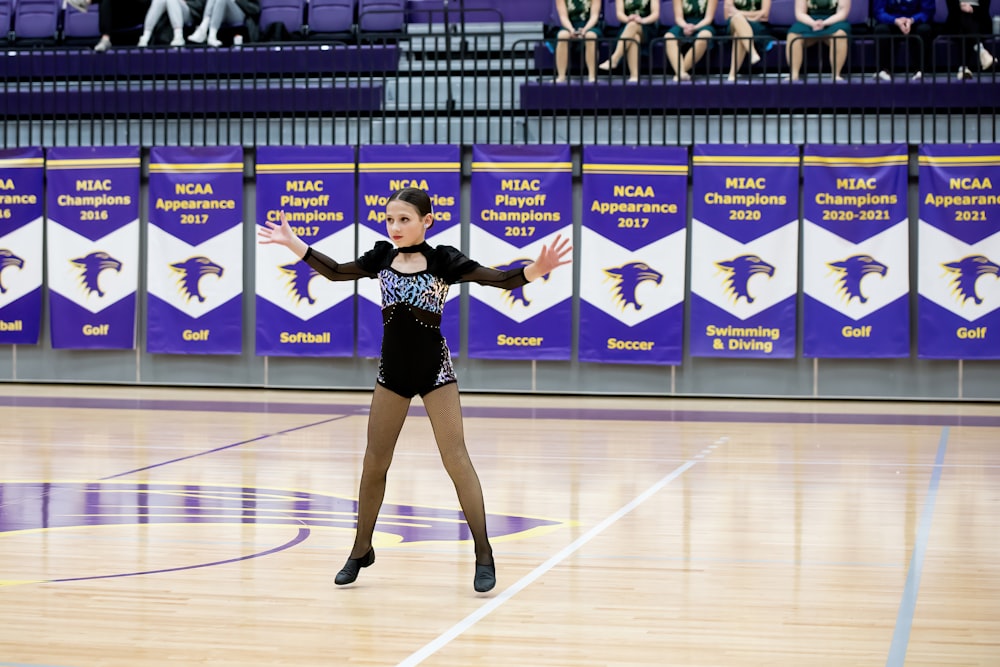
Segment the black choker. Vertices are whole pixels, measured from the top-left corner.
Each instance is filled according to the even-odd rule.
[[[423,252],[429,250],[429,246],[425,240],[419,244],[410,246],[400,247],[396,250],[401,253],[410,253]]]

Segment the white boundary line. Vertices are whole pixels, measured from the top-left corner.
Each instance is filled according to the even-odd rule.
[[[554,555],[507,589],[401,662],[397,667],[411,667],[419,664],[445,646],[451,641],[578,550],[595,537],[648,499],[700,461],[691,459],[674,470],[630,502],[606,518],[583,535]],[[702,457],[713,450],[707,448],[698,455]]]

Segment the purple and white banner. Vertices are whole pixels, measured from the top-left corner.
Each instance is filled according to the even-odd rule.
[[[279,212],[283,212],[291,227],[300,238],[317,250],[339,261],[354,260],[355,240],[354,216],[355,168],[353,148],[344,146],[316,147],[297,147],[261,146],[256,150],[256,214],[258,226],[266,221],[280,223]],[[256,283],[256,354],[260,356],[352,356],[354,349],[354,281],[329,281],[280,245],[257,245],[255,269]]]
[[[360,147],[358,200],[359,220],[359,255],[372,248],[376,242],[388,240],[385,225],[385,207],[389,196],[398,190],[407,187],[415,187],[425,190],[431,197],[434,214],[434,225],[427,231],[426,239],[432,246],[445,245],[461,248],[460,201],[461,175],[461,157],[458,145],[365,145]],[[363,280],[358,283],[359,304],[357,354],[363,357],[377,357],[380,352],[382,333],[381,298],[378,280]],[[460,349],[459,325],[460,319],[459,298],[460,290],[456,287],[450,290],[442,319],[441,329],[453,356],[457,356]]]
[[[135,345],[136,315],[136,297],[139,279],[139,219],[140,152],[138,147],[100,147],[70,148],[49,148],[46,155],[47,241],[49,303],[51,343],[53,348],[86,349],[133,349]]]
[[[707,145],[694,148],[693,172],[690,337],[690,355],[747,358],[793,358],[795,354],[798,242],[798,202],[799,150],[797,146],[766,145]]]
[[[152,353],[197,354],[240,354],[242,349],[243,239],[243,152],[241,147],[153,147],[150,153],[149,178],[149,214],[147,270],[148,298],[148,351]]]
[[[844,358],[875,358],[908,357],[910,353],[909,300],[909,230],[907,208],[908,153],[905,145],[886,144],[861,146],[806,145],[803,161],[803,249],[803,354],[807,357]]]
[[[506,146],[476,145],[472,150],[470,256],[481,264],[503,270],[525,267],[536,259],[543,245],[550,244],[557,234],[572,239],[572,166],[569,145]],[[470,357],[497,359],[569,360],[571,352],[572,316],[572,271],[564,267],[531,283],[508,291],[474,284],[470,286],[470,326],[468,348]]]
[[[922,358],[967,359],[1000,359],[1000,144],[975,144],[971,145],[929,145],[920,147],[919,157],[918,296],[918,356]]]
[[[43,240],[44,162],[42,148],[19,148],[15,149],[0,149],[0,344],[38,344],[41,327],[43,270]]]
[[[686,230],[688,159],[686,148],[585,146],[583,154],[583,224],[581,237],[579,355],[580,361],[643,364],[680,364],[682,359],[684,294],[686,273]]]

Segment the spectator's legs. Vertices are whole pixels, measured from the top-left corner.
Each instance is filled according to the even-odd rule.
[[[196,43],[202,43],[206,40],[212,13],[213,13],[215,5],[218,0],[207,0],[200,23],[188,38],[189,41]]]
[[[727,78],[731,81],[735,81],[737,73],[741,67],[747,54],[751,55],[751,64],[759,63],[760,57],[755,48],[753,37],[753,31],[745,17],[739,13],[735,13],[730,20],[730,32],[733,37],[731,69]]]
[[[167,0],[152,0],[150,7],[145,16],[143,31],[136,46],[143,47],[148,46],[154,28],[166,9]]]
[[[629,81],[638,82],[640,70],[639,60],[640,58],[640,48],[638,45],[642,43],[643,37],[643,31],[639,25],[632,23],[635,29],[629,39],[630,41],[625,41],[625,50],[629,71]]]
[[[796,33],[789,33],[786,45],[786,58],[789,64],[790,81],[799,81],[803,59],[804,49],[814,43],[816,40],[807,39]]]
[[[622,30],[613,52],[606,61],[602,62],[599,66],[600,70],[609,71],[616,69],[622,57],[628,52],[627,49],[631,44],[629,40],[634,39],[638,41],[641,37],[641,26],[635,23],[628,23]],[[638,39],[635,35],[639,35]]]
[[[828,45],[831,67],[835,81],[843,81],[842,70],[846,61],[849,48],[849,43],[845,32],[839,30],[834,33],[826,40]]]
[[[557,38],[555,54],[556,64],[556,83],[561,83],[565,81],[568,67],[570,38],[571,40],[571,33],[565,29],[561,29],[557,34]]]
[[[931,56],[930,51],[933,47],[933,26],[929,23],[919,23],[911,25],[911,35],[916,36],[915,40],[912,39],[908,45],[909,61],[908,59],[909,74],[926,71],[931,60]]]
[[[683,67],[681,58],[679,41],[672,33],[668,33],[664,36],[666,57],[668,61],[675,73],[673,77],[674,81],[686,80],[690,79],[690,75]]]
[[[876,71],[890,73],[894,71],[894,54],[899,40],[892,36],[902,34],[899,28],[896,24],[876,23],[873,30],[876,42],[877,54]],[[907,43],[905,48],[910,48],[911,44]]]
[[[588,80],[592,82],[596,81],[596,75],[597,71],[596,66],[597,44],[595,32],[588,31],[585,35],[584,41],[585,47],[585,62]]]
[[[687,73],[691,72],[696,64],[701,60],[708,48],[709,44],[708,40],[712,38],[712,33],[709,31],[702,31],[697,34],[693,45],[684,56],[682,64],[683,70]]]

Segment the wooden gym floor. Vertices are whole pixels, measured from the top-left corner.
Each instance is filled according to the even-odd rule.
[[[464,396],[466,438],[485,491],[500,583],[488,595],[473,592],[473,549],[418,398],[397,447],[376,539],[377,562],[353,586],[335,587],[332,580],[350,550],[369,399],[364,393],[44,386],[0,384],[0,667],[54,667],[418,665],[439,666],[710,666],[1000,666],[1000,404],[975,404]]]

